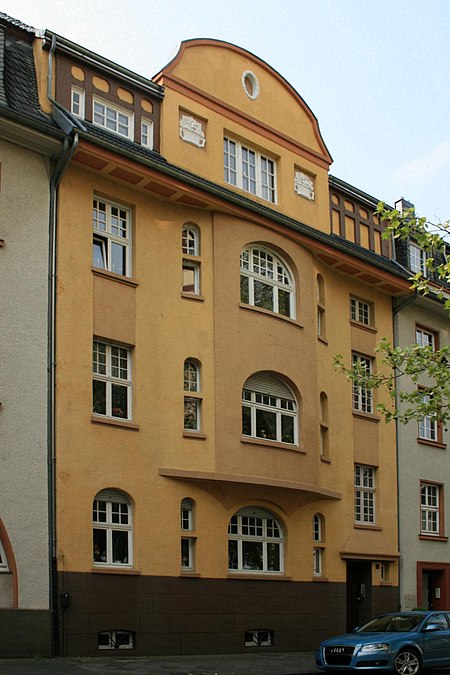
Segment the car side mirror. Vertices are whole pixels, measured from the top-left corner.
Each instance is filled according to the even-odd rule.
[[[425,632],[430,632],[437,631],[441,630],[441,626],[439,624],[435,623],[429,623],[431,624],[427,624],[424,629]]]

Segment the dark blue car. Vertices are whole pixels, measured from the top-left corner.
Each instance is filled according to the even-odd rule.
[[[316,666],[324,670],[377,670],[394,671],[399,675],[417,675],[422,668],[450,666],[450,611],[411,611],[386,614],[377,617],[349,633],[324,640],[316,654]]]

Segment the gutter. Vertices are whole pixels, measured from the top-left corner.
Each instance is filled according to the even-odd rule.
[[[79,137],[66,111],[56,104],[51,95],[52,81],[53,72],[51,66],[53,52],[51,48],[49,56],[48,95],[53,105],[52,114],[55,121],[66,133],[71,132],[71,136],[65,138],[63,150],[57,161],[50,177],[48,276],[48,332],[47,355],[47,425],[48,430],[47,451],[48,475],[49,563],[49,602],[53,628],[52,635],[52,654],[59,654],[59,624],[58,601],[57,558],[56,505],[56,458],[55,425],[56,356],[56,308],[57,290],[56,286],[57,278],[57,223],[58,189],[62,177],[76,150],[79,141]]]

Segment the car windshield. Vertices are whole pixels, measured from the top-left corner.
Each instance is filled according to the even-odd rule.
[[[421,623],[424,618],[424,615],[418,614],[409,614],[407,615],[384,615],[375,618],[357,629],[357,632],[407,632],[413,630]]]

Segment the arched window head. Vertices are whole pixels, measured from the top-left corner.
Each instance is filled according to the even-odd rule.
[[[248,378],[244,385],[242,396],[242,435],[246,436],[294,445],[298,443],[298,431],[297,408],[295,397],[287,385],[281,380],[272,374],[264,372],[259,372]]]
[[[240,259],[241,281],[241,302],[268,310],[291,318],[295,318],[295,302],[293,277],[286,264],[271,250],[259,247],[251,247],[242,251]]]
[[[181,503],[180,510],[181,525],[181,529],[185,531],[190,531],[194,530],[194,504],[192,500],[188,498],[184,498]]]
[[[108,489],[97,493],[93,503],[93,561],[95,566],[110,566],[131,567],[132,563],[132,511],[130,502],[126,495],[116,490]]]
[[[283,574],[283,556],[284,538],[282,526],[273,514],[263,509],[256,507],[248,507],[237,512],[230,520],[228,532],[228,569],[233,572]]]
[[[199,392],[200,390],[200,369],[198,364],[195,360],[191,359],[186,359],[184,363],[184,391]]]
[[[184,255],[200,256],[200,246],[199,231],[197,227],[191,224],[186,224],[182,230],[182,251]]]
[[[324,531],[323,516],[317,512],[313,517],[313,542],[322,542],[324,539]]]
[[[323,305],[325,305],[325,295],[324,280],[322,275],[321,274],[317,274],[316,282],[317,284],[316,293],[317,291],[317,302]]]

